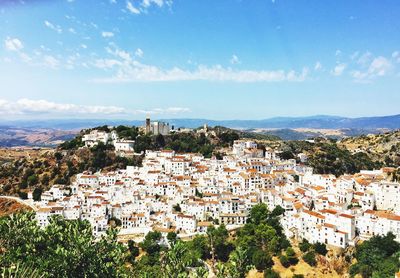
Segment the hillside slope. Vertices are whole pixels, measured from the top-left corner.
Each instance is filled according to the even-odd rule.
[[[350,151],[354,153],[361,152],[368,154],[373,160],[378,161],[384,163],[388,166],[392,166],[396,167],[400,166],[400,130],[395,131],[382,134],[362,136],[343,139],[338,144],[344,147]]]
[[[34,197],[55,184],[70,184],[76,174],[87,170],[93,172],[100,170],[110,171],[120,168],[124,168],[128,165],[140,165],[144,155],[138,155],[128,158],[117,156],[112,145],[106,145],[100,144],[92,148],[83,148],[82,136],[92,129],[82,130],[74,139],[65,142],[54,149],[32,149],[28,150],[8,149],[0,149],[0,191],[0,195],[18,195],[25,199],[28,191],[34,191]],[[115,128],[120,138],[135,140],[135,150],[138,154],[148,150],[171,149],[177,152],[198,152],[209,158],[215,154],[219,155],[219,149],[230,146],[236,139],[251,138],[263,140],[279,140],[277,137],[238,131],[222,127],[213,128],[206,134],[194,132],[173,134],[166,136],[143,135],[137,127],[119,126]],[[95,128],[110,131],[107,126]]]

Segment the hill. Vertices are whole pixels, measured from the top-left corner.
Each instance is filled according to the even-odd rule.
[[[3,198],[0,197],[0,217],[16,213],[20,213],[24,212],[31,211],[31,208],[27,206],[22,205],[21,203],[14,200],[7,199]]]
[[[384,163],[388,166],[396,167],[400,166],[400,130],[392,132],[388,132],[383,134],[372,135],[372,134],[363,136],[347,138],[340,141],[337,144],[344,147],[353,153],[365,153],[374,160]]]
[[[207,134],[194,132],[177,133],[165,136],[160,135],[156,136],[142,134],[136,126],[119,126],[112,128],[103,126],[94,128],[109,131],[114,129],[121,138],[135,140],[135,152],[139,154],[129,158],[117,156],[112,145],[100,145],[90,148],[85,148],[82,139],[84,134],[89,133],[92,129],[82,130],[76,137],[61,144],[55,149],[0,149],[0,195],[18,195],[25,199],[28,191],[33,190],[38,194],[55,184],[69,184],[76,174],[87,170],[94,172],[102,169],[111,171],[120,168],[124,168],[128,165],[141,165],[144,150],[170,149],[179,152],[187,152],[200,153],[207,157],[214,155],[220,156],[220,150],[231,145],[235,139],[250,138],[267,141],[279,140],[278,137],[234,130],[222,127],[211,128]]]
[[[47,147],[53,147],[67,140],[72,139],[76,135],[77,131],[75,130],[62,130],[50,128],[19,127],[11,126],[0,126],[0,147],[32,146]]]

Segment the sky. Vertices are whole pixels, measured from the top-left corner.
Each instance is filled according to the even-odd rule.
[[[400,114],[400,6],[398,1],[338,0],[104,0],[0,0],[0,120],[19,119],[91,118],[114,119],[143,119],[148,115],[154,118],[262,119],[281,116],[332,115],[354,117]]]

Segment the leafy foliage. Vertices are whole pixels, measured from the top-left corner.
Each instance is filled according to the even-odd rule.
[[[303,256],[303,260],[311,266],[316,266],[317,262],[316,259],[316,255],[314,251],[310,251],[306,253]]]
[[[52,218],[49,225],[45,229],[40,229],[32,213],[24,213],[0,218],[0,248],[3,254],[0,257],[0,267],[10,267],[17,264],[21,264],[30,265],[45,277],[122,277],[126,273],[124,265],[126,253],[125,247],[116,241],[116,232],[112,230],[108,231],[106,235],[96,242],[92,234],[92,229],[88,222],[79,220],[65,221],[59,217]]]
[[[382,164],[374,161],[365,153],[361,152],[353,154],[345,148],[340,146],[338,143],[330,140],[322,140],[316,140],[315,144],[305,141],[287,141],[283,143],[282,150],[281,157],[285,159],[296,158],[297,154],[302,153],[306,153],[308,156],[307,164],[314,168],[314,173],[325,174],[332,174],[339,176],[346,173],[353,174],[363,169],[370,169],[379,168]]]
[[[326,244],[318,242],[316,242],[313,246],[313,248],[315,251],[317,253],[324,256],[326,255],[328,251],[327,252]]]
[[[391,232],[385,236],[375,236],[356,247],[355,257],[357,262],[350,267],[350,274],[353,276],[359,273],[363,278],[368,277],[380,277],[384,278],[389,277],[393,277],[400,267],[400,244],[394,240],[396,238]]]

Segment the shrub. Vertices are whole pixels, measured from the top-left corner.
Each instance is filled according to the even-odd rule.
[[[290,265],[296,265],[298,263],[298,259],[295,252],[294,251],[292,247],[288,247],[286,251],[286,254],[288,261]]]
[[[299,248],[303,253],[308,252],[311,247],[311,245],[306,239],[302,239],[304,240],[299,244]]]
[[[280,278],[280,275],[278,273],[271,269],[266,269],[268,270],[265,270],[264,274],[264,278]]]
[[[268,267],[271,267],[273,264],[271,256],[264,251],[259,249],[253,253],[252,259],[252,263],[259,272],[260,270],[260,272],[264,270]]]
[[[328,251],[327,252],[326,244],[317,242],[318,243],[315,243],[313,247],[314,247],[315,252],[316,252],[321,255],[325,256],[326,255]]]
[[[304,253],[303,259],[305,262],[311,266],[316,266],[317,262],[316,261],[315,255],[316,257],[316,255],[314,251],[310,251],[305,254]]]
[[[288,260],[287,256],[283,255],[282,254],[279,258],[280,262],[282,265],[283,266],[286,268],[290,266],[289,260]]]

